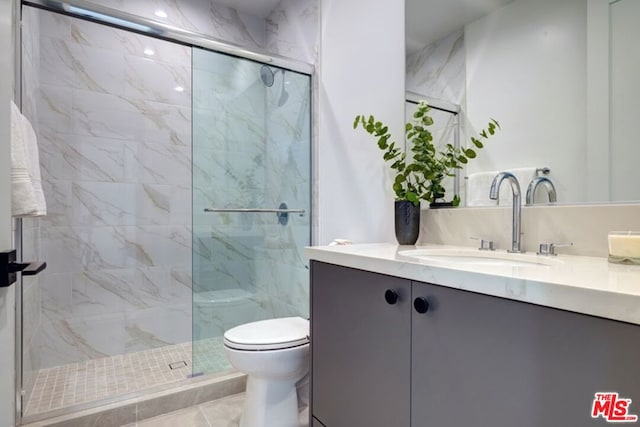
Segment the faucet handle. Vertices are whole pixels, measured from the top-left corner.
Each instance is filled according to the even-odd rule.
[[[490,240],[485,240],[478,237],[470,237],[471,240],[476,240],[480,241],[480,246],[478,249],[483,251],[488,250],[492,251],[495,250],[494,246],[494,242]]]
[[[556,248],[573,246],[572,242],[567,243],[541,243],[539,246],[539,250],[537,253],[538,255],[551,256],[557,256]]]

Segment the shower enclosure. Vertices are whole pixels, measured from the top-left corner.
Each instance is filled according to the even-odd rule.
[[[311,67],[287,65],[294,62],[253,55],[248,59],[203,48],[163,34],[163,40],[135,32],[24,5],[23,9],[22,72],[22,108],[38,133],[44,193],[49,206],[46,218],[22,220],[23,255],[46,260],[49,267],[38,279],[23,279],[21,333],[22,361],[22,414],[27,421],[132,396],[194,376],[223,372],[230,368],[222,351],[222,333],[230,327],[253,320],[296,315],[308,317],[308,272],[301,248],[311,243],[310,161],[311,145]]]

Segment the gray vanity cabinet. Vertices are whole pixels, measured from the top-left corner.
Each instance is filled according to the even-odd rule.
[[[620,322],[428,284],[413,282],[413,298],[426,298],[430,309],[423,314],[412,311],[412,427],[455,427],[464,426],[487,427],[540,427],[553,426],[576,427],[609,425],[602,418],[592,419],[591,412],[595,392],[618,392],[621,397],[634,399],[630,412],[640,415],[640,326]]]
[[[311,289],[312,413],[325,427],[515,427],[577,427],[610,425],[601,417],[593,420],[591,413],[595,392],[617,392],[621,398],[633,399],[629,413],[640,415],[640,326],[469,292],[313,261]]]
[[[312,415],[326,427],[408,427],[410,414],[410,342],[411,336],[410,281],[406,280],[312,261],[311,269],[312,287],[311,293],[312,405]]]

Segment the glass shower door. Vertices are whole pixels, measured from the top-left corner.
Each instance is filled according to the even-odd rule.
[[[310,243],[311,175],[310,167],[311,139],[310,76],[249,60],[194,48],[193,55],[193,365],[193,374],[220,372],[229,368],[222,346],[222,337],[225,330],[243,323],[276,317],[299,316],[308,317],[308,266],[301,250]]]

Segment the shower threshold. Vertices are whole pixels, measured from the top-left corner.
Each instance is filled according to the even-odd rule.
[[[26,422],[76,411],[141,395],[183,383],[192,377],[198,377],[201,372],[222,372],[230,369],[223,352],[222,337],[217,337],[199,341],[195,361],[192,357],[193,346],[191,342],[75,363],[43,369],[38,371],[32,391],[27,397],[23,416]]]

